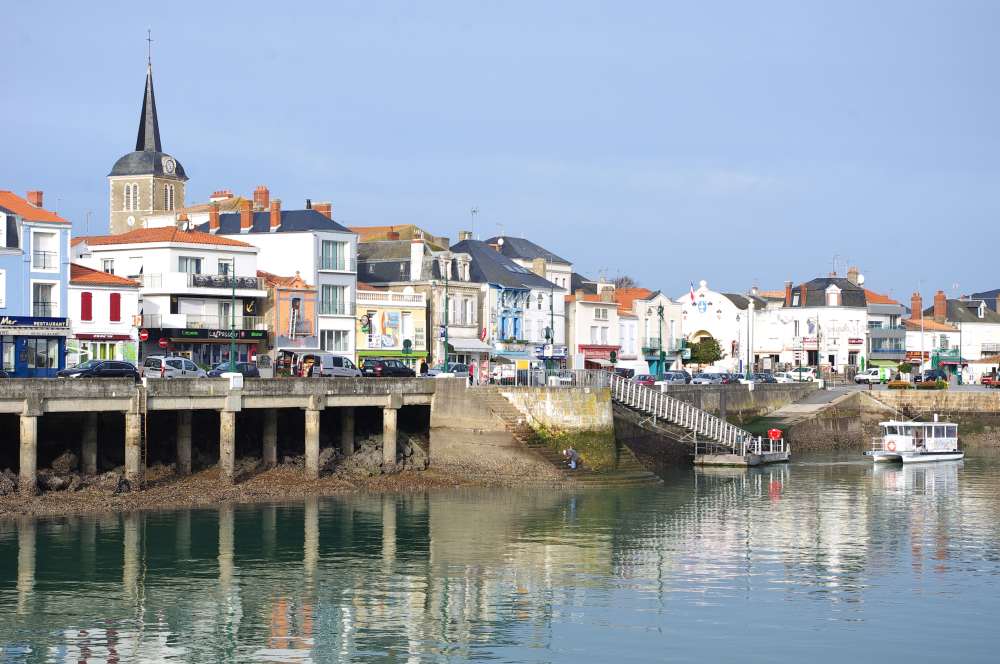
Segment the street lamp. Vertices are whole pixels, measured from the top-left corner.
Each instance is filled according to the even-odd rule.
[[[663,347],[662,338],[664,315],[664,308],[662,303],[657,307],[658,323],[658,354],[657,377],[658,382],[663,380],[664,367],[666,354]]]
[[[448,343],[449,302],[449,278],[451,266],[451,260],[449,256],[444,271],[444,283],[445,287],[444,298],[444,344],[441,367],[442,371],[447,372],[448,368],[447,362],[448,348]]]
[[[230,331],[230,355],[229,372],[236,372],[235,361],[236,344],[235,335],[235,304],[236,300],[235,295],[236,285],[235,276],[232,272],[236,270],[230,270],[228,264],[226,268],[231,284],[231,302]],[[232,266],[235,267],[235,259]]]

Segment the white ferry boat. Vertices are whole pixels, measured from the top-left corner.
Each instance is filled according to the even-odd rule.
[[[957,424],[939,421],[936,414],[933,422],[901,421],[889,421],[880,423],[882,435],[873,439],[872,449],[864,454],[872,457],[875,462],[900,462],[907,463],[937,461],[950,461],[964,459],[964,453],[958,449],[958,439]]]

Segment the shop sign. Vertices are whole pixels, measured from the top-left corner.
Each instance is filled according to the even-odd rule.
[[[111,334],[105,334],[95,333],[91,334],[87,333],[81,333],[76,335],[76,338],[80,340],[105,341],[122,341],[131,340],[131,337],[127,335]]]
[[[905,356],[905,361],[910,363],[917,362],[921,362],[930,359],[930,354],[927,350],[922,353],[919,351],[906,351]]]
[[[863,345],[864,341],[862,338],[849,338],[848,341],[849,345]]]
[[[542,359],[562,359],[567,357],[567,351],[565,346],[548,344],[546,345],[538,345],[534,346],[532,355],[537,358]]]
[[[29,327],[43,329],[65,329],[69,327],[68,318],[32,317],[0,316],[0,328],[7,327]]]
[[[162,329],[161,331],[164,335],[172,338],[187,339],[231,339],[257,341],[268,339],[267,332],[263,330],[238,330],[216,329],[186,328],[180,329]]]

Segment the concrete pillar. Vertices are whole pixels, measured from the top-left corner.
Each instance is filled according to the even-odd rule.
[[[266,409],[264,415],[262,457],[264,468],[271,468],[277,465],[277,409]]]
[[[398,409],[386,406],[383,410],[383,466],[387,468],[391,468],[396,464],[397,444],[397,421]]]
[[[341,427],[340,449],[343,456],[347,457],[353,455],[354,451],[355,423],[355,407],[346,407],[340,409],[342,426]]]
[[[236,417],[236,411],[220,411],[219,460],[220,478],[225,482],[230,483],[234,482],[235,459]]]
[[[24,496],[36,495],[37,487],[37,423],[38,417],[33,415],[20,415],[20,431],[19,478],[18,483],[19,493]]]
[[[234,571],[234,509],[231,504],[222,506],[219,510],[218,533],[218,549],[219,583],[222,588],[230,588]]]
[[[81,470],[84,475],[95,475],[97,472],[97,446],[99,419],[97,412],[90,412],[85,415],[82,443],[81,446]]]
[[[304,543],[303,560],[305,576],[308,584],[314,581],[319,557],[319,505],[317,497],[309,497],[304,504]]]
[[[128,599],[133,599],[137,596],[140,561],[139,539],[140,533],[139,513],[132,512],[124,514],[122,523],[123,535],[123,588]]]
[[[36,552],[36,521],[32,518],[24,517],[19,519],[17,523],[18,543],[17,574],[16,588],[17,592],[17,614],[27,613],[35,582]]]
[[[307,409],[305,412],[305,467],[307,479],[317,479],[319,476],[319,454],[320,410]]]
[[[176,473],[179,475],[190,475],[192,468],[192,421],[193,413],[189,410],[182,410],[177,412],[176,433]]]
[[[386,572],[390,572],[395,560],[397,547],[396,506],[396,501],[394,496],[384,496],[382,506],[382,546],[383,566]]]
[[[125,413],[125,476],[133,491],[139,489],[142,483],[144,471],[142,467],[141,432],[141,418],[138,413],[129,412]]]

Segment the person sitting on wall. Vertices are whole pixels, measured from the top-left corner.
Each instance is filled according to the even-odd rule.
[[[566,449],[562,450],[562,454],[567,460],[566,462],[570,469],[575,470],[582,464],[582,459],[578,453],[574,448],[571,447]]]
[[[426,376],[429,371],[428,363],[427,365],[426,359],[422,359],[419,368],[419,372],[421,376]]]

